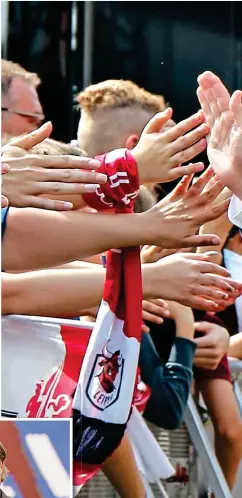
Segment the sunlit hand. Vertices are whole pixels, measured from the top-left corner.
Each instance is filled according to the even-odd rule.
[[[169,108],[164,111],[155,115],[145,127],[138,143],[132,150],[132,154],[137,162],[140,179],[140,183],[159,182],[170,182],[184,175],[202,171],[204,167],[202,163],[198,163],[182,166],[182,163],[188,162],[202,152],[206,147],[206,139],[204,138],[209,132],[209,126],[204,122],[204,113],[200,111],[194,115],[167,129],[165,127],[172,115],[172,109]]]
[[[47,123],[39,129],[27,135],[12,140],[2,148],[3,161],[9,165],[10,169],[9,173],[2,179],[2,190],[8,199],[11,206],[18,207],[35,207],[44,209],[61,210],[69,210],[73,207],[72,203],[59,200],[53,200],[50,196],[60,195],[64,198],[70,194],[81,194],[95,191],[98,185],[107,181],[106,175],[100,174],[94,171],[101,165],[98,161],[84,157],[67,155],[53,156],[27,153],[33,146],[41,142],[50,135],[52,128],[51,123]],[[43,194],[47,195],[48,198],[39,197]]]
[[[213,73],[207,71],[198,77],[199,87],[197,91],[198,98],[205,115],[207,122],[211,129],[211,134],[208,138],[208,147],[207,151],[210,162],[214,170],[224,184],[230,188],[232,192],[242,199],[242,106],[241,101],[242,95],[242,91],[238,90],[231,97],[228,91],[220,79]]]

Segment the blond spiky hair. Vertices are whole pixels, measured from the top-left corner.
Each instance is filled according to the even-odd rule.
[[[128,107],[133,106],[137,106],[149,112],[156,113],[164,110],[167,106],[163,96],[152,94],[129,80],[107,80],[97,84],[91,85],[77,95],[76,99],[81,109],[89,113],[95,112],[97,110],[102,110]]]
[[[1,73],[2,91],[6,92],[8,88],[11,83],[12,78],[16,77],[20,77],[36,88],[38,87],[41,82],[41,81],[39,77],[36,73],[29,72],[23,68],[23,67],[18,64],[11,61],[6,60],[2,59],[1,62]]]

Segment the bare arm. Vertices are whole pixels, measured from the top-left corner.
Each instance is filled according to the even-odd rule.
[[[230,340],[229,346],[228,355],[229,356],[242,360],[242,332],[239,333],[231,337]]]
[[[221,186],[215,183],[208,192],[202,192],[211,175],[211,171],[206,171],[193,186],[189,187],[191,177],[185,177],[171,193],[147,212],[140,214],[95,214],[79,212],[72,212],[60,213],[29,208],[21,209],[10,208],[7,220],[7,228],[3,239],[2,254],[3,258],[2,266],[5,271],[24,271],[55,266],[88,256],[100,253],[112,247],[122,247],[152,244],[166,248],[192,247],[214,245],[219,243],[218,237],[211,235],[194,235],[199,226],[220,216],[227,210],[228,201],[223,202],[215,205],[214,202],[222,190]]]
[[[93,214],[78,212],[59,213],[29,208],[23,209],[10,208],[7,220],[7,228],[3,239],[2,252],[2,266],[5,271],[24,271],[57,266],[87,256],[103,252],[112,247],[141,245],[144,236],[141,215],[135,214],[129,215]],[[127,224],[127,216],[129,216],[129,221]]]
[[[2,314],[24,314],[45,316],[58,317],[76,316],[80,315],[81,311],[99,304],[102,295],[105,278],[105,269],[97,267],[95,270],[70,270],[66,269],[54,270],[44,270],[18,274],[2,273]]]

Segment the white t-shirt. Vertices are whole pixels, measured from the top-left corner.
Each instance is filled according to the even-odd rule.
[[[242,229],[242,202],[239,198],[234,195],[231,200],[229,208],[228,213],[229,218],[232,223]]]
[[[226,249],[223,250],[224,260],[225,266],[227,269],[231,274],[232,279],[233,279],[239,282],[242,282],[242,255],[240,255],[230,250]],[[237,317],[239,329],[239,331],[242,331],[242,295],[235,300],[235,306]]]

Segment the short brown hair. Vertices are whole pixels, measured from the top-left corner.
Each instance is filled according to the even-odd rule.
[[[6,60],[2,59],[1,62],[1,85],[3,93],[7,93],[10,86],[11,82],[14,77],[20,77],[26,81],[35,88],[37,88],[41,82],[39,76],[35,73],[30,72],[26,70],[18,64],[11,61]]]
[[[76,100],[81,108],[87,112],[91,113],[101,109],[105,110],[107,109],[120,108],[132,106],[137,106],[149,112],[156,113],[164,110],[167,106],[163,96],[152,94],[129,80],[107,80],[97,84],[91,85],[85,89],[76,96]]]

